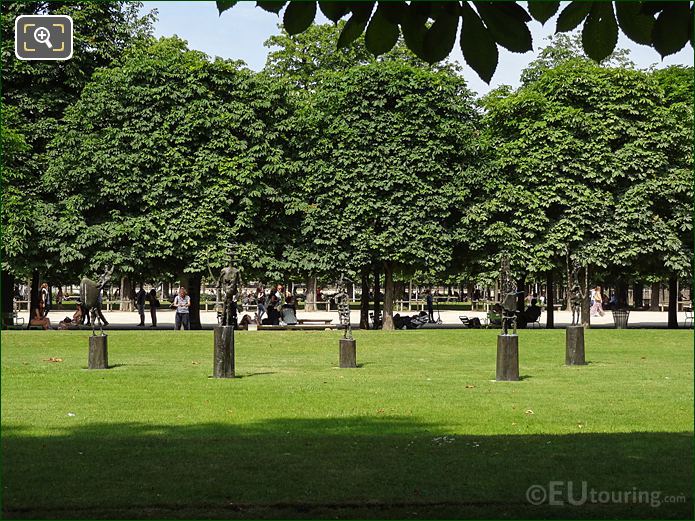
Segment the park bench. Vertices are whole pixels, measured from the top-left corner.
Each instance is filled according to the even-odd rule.
[[[337,325],[328,323],[330,324],[308,324],[286,325],[258,325],[256,330],[266,330],[270,331],[275,330],[317,330],[322,331],[328,329],[336,329]]]
[[[298,324],[301,325],[307,325],[314,324],[319,325],[323,324],[326,325],[331,324],[333,320],[331,319],[298,319]]]

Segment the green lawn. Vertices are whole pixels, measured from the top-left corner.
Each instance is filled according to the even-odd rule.
[[[359,369],[337,369],[339,332],[238,332],[236,338],[236,380],[212,379],[212,332],[112,332],[109,336],[110,371],[86,371],[88,331],[11,331],[2,333],[2,475],[4,516],[18,518],[162,518],[315,517],[406,518],[545,517],[568,518],[692,518],[693,460],[693,331],[587,330],[587,367],[564,367],[564,330],[520,331],[521,382],[495,382],[495,331],[475,330],[356,332]],[[606,504],[532,506],[525,497],[529,486],[571,481],[576,499],[584,481],[589,490],[648,492],[661,498],[652,505],[628,499]]]

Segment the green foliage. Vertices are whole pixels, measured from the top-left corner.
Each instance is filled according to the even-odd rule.
[[[4,107],[10,107],[13,115],[4,121],[4,129],[22,136],[27,146],[3,156],[4,183],[3,192],[3,223],[3,243],[4,261],[18,274],[37,268],[55,272],[61,269],[59,262],[49,250],[55,246],[51,222],[55,201],[54,193],[42,185],[41,176],[48,166],[47,145],[60,130],[60,122],[67,107],[76,101],[94,71],[109,64],[127,47],[141,40],[151,32],[152,16],[139,16],[140,3],[116,2],[72,5],[59,2],[38,2],[18,3],[2,2],[2,78],[3,82],[2,99]],[[19,61],[14,55],[14,19],[21,14],[69,14],[80,31],[75,31],[73,59],[64,62]]]
[[[462,166],[469,162],[474,152],[474,132],[476,116],[472,108],[471,95],[461,78],[447,71],[436,71],[396,62],[385,62],[356,67],[342,73],[326,74],[315,95],[297,116],[295,146],[305,174],[302,180],[303,200],[299,209],[303,212],[302,235],[314,243],[314,254],[323,270],[337,272],[387,262],[411,270],[421,266],[442,272],[450,260],[453,214],[459,207]]]
[[[570,60],[581,59],[589,61],[589,57],[584,51],[582,44],[583,35],[577,33],[567,34],[559,33],[546,38],[549,43],[539,51],[535,60],[531,61],[527,67],[521,73],[520,81],[524,85],[537,80],[544,71],[554,68]],[[630,59],[630,51],[626,49],[615,49],[611,54],[598,61],[600,66],[609,67],[634,68],[634,64]]]
[[[497,45],[514,52],[527,52],[533,48],[528,24],[533,18],[545,24],[558,10],[561,2],[528,1],[528,13],[518,2],[510,1],[443,2],[427,1],[409,2],[375,1],[318,2],[320,9],[333,23],[349,15],[348,21],[342,28],[337,47],[341,49],[355,41],[367,30],[367,49],[376,56],[385,53],[396,44],[398,33],[402,34],[407,47],[421,59],[433,63],[446,58],[452,50],[460,18],[463,18],[460,42],[465,59],[484,81],[489,82],[497,66]],[[557,32],[573,31],[583,23],[583,48],[587,55],[598,62],[614,53],[619,28],[636,43],[652,46],[662,57],[680,51],[689,41],[693,45],[693,9],[690,2],[637,2],[573,1],[564,7],[558,16],[556,28]],[[289,34],[297,34],[309,28],[315,16],[316,1],[295,0],[288,3],[283,20]],[[258,2],[258,6],[277,13],[286,2],[274,2],[271,10],[265,5],[272,2]],[[220,14],[237,2],[217,2]]]
[[[97,72],[77,103],[65,115],[65,130],[52,143],[53,156],[45,181],[60,198],[56,235],[63,263],[91,261],[93,265],[114,263],[122,273],[162,275],[184,271],[203,272],[227,262],[224,245],[230,242],[242,243],[239,254],[248,269],[257,268],[275,257],[272,249],[278,242],[277,235],[282,233],[282,154],[277,144],[278,122],[286,116],[283,89],[264,75],[255,75],[237,62],[218,59],[211,61],[202,53],[188,50],[180,39],[162,39],[128,51],[116,66]]]
[[[564,267],[563,257],[567,248],[578,262],[615,269],[686,273],[692,259],[692,105],[666,106],[662,88],[645,73],[626,69],[602,68],[583,60],[572,60],[542,73],[538,80],[514,92],[492,93],[486,100],[487,148],[489,153],[479,173],[480,195],[462,222],[462,240],[469,243],[471,258],[485,258],[485,253],[507,251],[512,254],[512,262],[520,271],[539,273]],[[482,263],[482,269],[495,270],[496,263]]]

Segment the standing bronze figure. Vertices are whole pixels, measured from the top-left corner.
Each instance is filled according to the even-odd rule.
[[[502,334],[507,335],[511,326],[514,335],[517,333],[517,300],[519,296],[523,296],[526,292],[522,291],[517,291],[515,282],[512,277],[509,260],[508,256],[504,255],[501,262],[501,290],[503,294],[503,298],[501,303],[502,309]]]
[[[239,270],[233,266],[234,260],[234,252],[233,247],[230,247],[229,254],[230,258],[229,262],[229,266],[222,269],[216,286],[218,302],[221,294],[223,298],[223,307],[221,321],[222,326],[237,326],[237,296],[241,281]]]
[[[337,305],[339,316],[339,328],[344,330],[344,339],[353,340],[350,318],[349,296],[346,290],[345,284],[343,282],[343,278],[342,275],[338,285],[338,292],[335,296],[334,299]]]

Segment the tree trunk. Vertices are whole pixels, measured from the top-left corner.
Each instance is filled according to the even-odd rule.
[[[380,272],[377,264],[374,267],[374,309],[374,318],[378,323],[381,314],[380,299],[381,288],[380,287]]]
[[[565,300],[566,306],[566,311],[571,311],[571,306],[572,284],[573,285],[571,268],[568,259],[566,277],[567,275],[566,284],[566,296]]]
[[[185,287],[190,297],[189,317],[191,330],[201,330],[202,328],[200,313],[200,293],[202,274],[200,273],[195,273],[191,274],[183,274],[181,278],[181,285]]]
[[[582,283],[579,283],[583,286],[581,290],[583,295],[581,306],[581,324],[586,328],[590,328],[590,305],[589,278],[588,274],[589,270],[588,264],[584,268],[584,279]]]
[[[383,312],[383,330],[394,330],[393,313],[394,293],[393,270],[393,262],[384,262],[385,286],[384,307]]]
[[[120,299],[120,311],[133,311],[133,304],[132,300],[130,296],[132,287],[130,280],[128,276],[123,276],[121,280]]]
[[[661,282],[656,282],[651,284],[651,290],[650,304],[649,311],[659,311]]]
[[[162,299],[165,300],[169,300],[171,291],[170,281],[166,281],[162,283]]]
[[[669,292],[668,319],[668,328],[678,328],[677,313],[678,290],[677,286],[678,281],[677,276],[671,275],[669,278]]]
[[[363,268],[361,272],[361,287],[360,310],[360,329],[369,329],[369,294],[370,290],[369,279],[369,268]]]
[[[617,307],[620,309],[626,309],[628,306],[628,288],[626,283],[623,278],[619,278],[616,284],[616,293]]]
[[[14,309],[13,297],[14,295],[14,275],[6,270],[1,270],[1,282],[2,286],[0,290],[2,294],[2,312],[3,326],[14,325],[13,313]]]
[[[643,303],[643,286],[642,282],[635,282],[633,286],[633,301],[635,309],[638,310],[642,308],[644,304]]]
[[[29,303],[28,307],[29,313],[29,320],[27,323],[27,328],[29,328],[31,321],[34,317],[33,308],[39,306],[40,298],[40,274],[37,268],[32,271],[30,295]]]
[[[308,276],[306,279],[306,295],[305,302],[304,311],[309,312],[313,312],[317,311],[316,304],[316,292],[317,280],[315,276]]]
[[[475,285],[472,283],[468,283],[466,293],[467,291],[467,297],[468,301],[472,301],[472,297],[475,290]]]
[[[547,273],[546,284],[546,316],[547,320],[546,324],[546,328],[550,329],[554,328],[554,274],[552,270]]]
[[[517,285],[516,292],[525,292],[525,285],[526,274],[523,274],[517,281]],[[523,313],[524,309],[524,305],[525,293],[523,293],[517,297],[517,310]]]

